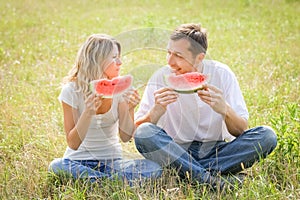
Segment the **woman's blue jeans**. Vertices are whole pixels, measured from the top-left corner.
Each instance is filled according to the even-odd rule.
[[[49,167],[49,171],[53,172],[58,175],[63,174],[67,174],[71,176],[76,179],[89,179],[92,183],[102,178],[114,179],[117,178],[124,180],[125,179],[131,184],[134,182],[142,183],[140,182],[146,179],[155,179],[161,176],[162,170],[161,166],[154,162],[146,159],[128,160],[117,159],[113,160],[105,160],[101,161],[95,160],[73,160],[61,158],[57,158],[51,162]]]
[[[214,175],[218,173],[225,174],[234,174],[239,172],[246,168],[250,167],[257,161],[265,157],[273,151],[277,144],[277,137],[273,130],[267,126],[262,126],[254,128],[248,130],[231,142],[220,141],[212,142],[204,142],[194,141],[190,143],[182,144],[177,144],[162,128],[150,123],[142,123],[137,129],[135,135],[135,143],[138,150],[145,158],[152,160],[158,163],[162,166],[169,166],[176,169],[181,177],[185,177],[187,172],[189,172],[190,176],[202,183],[208,173]]]

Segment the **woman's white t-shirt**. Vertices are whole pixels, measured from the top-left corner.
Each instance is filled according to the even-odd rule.
[[[202,101],[196,93],[192,94],[180,94],[177,101],[168,105],[166,113],[158,120],[157,125],[162,128],[178,143],[186,143],[194,141],[199,141],[206,142],[210,141],[233,140],[234,138],[228,131],[224,120],[222,116],[214,111],[211,107]],[[234,74],[227,65],[211,60],[204,60],[203,63],[204,66],[203,71],[204,74],[209,74],[210,78],[209,83],[215,86],[223,91],[223,96],[226,101],[238,115],[246,119],[249,117],[248,111],[237,80]],[[143,116],[152,108],[155,102],[153,93],[158,89],[166,86],[164,79],[164,76],[171,73],[171,69],[168,65],[158,70],[150,79],[145,90],[141,103],[135,117],[137,119]]]
[[[102,160],[118,158],[122,158],[122,149],[121,145],[119,141],[118,133],[119,129],[118,122],[118,105],[121,98],[113,98],[111,107],[109,111],[103,114],[94,115],[89,126],[86,136],[77,150],[74,150],[68,147],[65,152],[63,158],[67,158],[73,160]],[[80,116],[85,108],[84,98],[82,93],[76,91],[74,82],[71,82],[64,85],[61,92],[59,96],[59,100],[65,103],[78,110]]]

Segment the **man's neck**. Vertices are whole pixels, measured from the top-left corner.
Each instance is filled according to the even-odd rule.
[[[202,62],[200,62],[197,67],[197,71],[201,73],[203,73],[204,66]]]

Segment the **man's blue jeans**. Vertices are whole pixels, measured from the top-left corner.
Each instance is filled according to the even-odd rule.
[[[213,175],[218,173],[225,174],[234,174],[239,172],[246,168],[250,167],[257,161],[271,153],[277,144],[277,138],[275,133],[270,127],[262,126],[247,130],[240,136],[230,142],[221,141],[211,142],[203,142],[195,141],[185,144],[177,144],[162,128],[150,123],[142,123],[137,129],[135,135],[135,143],[138,150],[145,158],[152,160],[158,163],[162,166],[169,166],[176,169],[181,177],[185,177],[187,172],[189,172],[191,177],[201,182],[204,180],[208,172]]]
[[[117,159],[113,160],[105,160],[101,161],[95,160],[73,160],[58,158],[51,162],[48,170],[57,174],[67,174],[71,176],[76,179],[89,179],[92,183],[99,179],[104,178],[112,179],[117,178],[124,180],[124,179],[131,183],[136,182],[140,183],[145,179],[155,179],[161,176],[162,171],[161,166],[154,162],[149,160],[144,159],[128,160]]]

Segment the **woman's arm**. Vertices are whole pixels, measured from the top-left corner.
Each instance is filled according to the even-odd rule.
[[[129,109],[129,107],[128,103],[124,101],[124,102],[119,103],[118,109],[119,117],[119,133],[120,137],[123,142],[128,142],[133,136],[134,130],[135,132],[134,119],[134,108]]]
[[[70,148],[74,150],[77,150],[82,142],[86,136],[92,117],[95,114],[98,107],[101,106],[101,102],[100,98],[95,96],[96,95],[92,95],[90,96],[89,96],[85,103],[86,103],[86,108],[80,116],[78,110],[63,102],[62,103],[63,110],[64,116],[64,128],[65,130],[67,143]]]
[[[131,89],[123,95],[123,100],[125,101],[120,102],[118,107],[119,119],[119,134],[122,141],[125,142],[129,141],[133,136],[136,126],[135,128],[134,119],[134,110],[140,101],[140,97],[137,91],[138,90]]]

